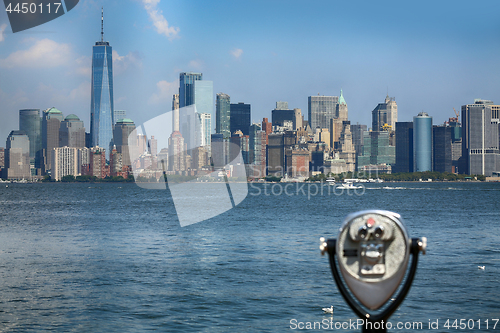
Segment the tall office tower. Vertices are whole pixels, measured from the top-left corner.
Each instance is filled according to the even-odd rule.
[[[148,145],[149,155],[150,153],[152,157],[157,156],[158,149],[157,144],[158,146],[157,138],[156,140],[154,136],[151,136],[151,139],[148,140]]]
[[[294,108],[294,111],[293,130],[297,130],[303,127],[303,119],[302,115],[301,110],[300,108]]]
[[[348,110],[347,105],[343,96],[343,92],[341,89],[339,100],[338,98],[338,103],[336,106],[336,118],[343,121],[347,121],[348,119]]]
[[[432,141],[432,118],[426,112],[421,112],[415,117],[413,117],[413,137],[414,145],[413,143],[414,167],[414,172],[432,171],[433,162],[432,159],[433,156],[432,151],[433,146]]]
[[[227,156],[224,144],[224,137],[222,133],[216,133],[211,135],[211,152],[210,163],[215,169],[219,169],[223,167],[227,164]]]
[[[84,123],[76,115],[72,114],[66,117],[64,121],[62,121],[60,125],[59,136],[59,147],[65,147],[63,146],[80,148],[85,147],[85,132]]]
[[[284,101],[278,101],[277,103],[276,101],[276,106],[275,110],[288,110],[288,102]]]
[[[6,142],[5,157],[5,169],[3,178],[10,179],[27,179],[31,176],[30,163],[30,143],[28,135],[23,131],[11,131]]]
[[[367,125],[364,125],[356,124],[351,126],[352,140],[357,156],[359,156],[362,154],[363,140],[363,133],[367,131]]]
[[[279,177],[284,176],[285,162],[285,158],[284,133],[274,133],[268,135],[267,156],[267,174],[271,176],[277,176]]]
[[[339,148],[340,151],[339,158],[345,160],[347,168],[347,172],[352,172],[356,171],[356,152],[353,143],[351,129],[351,125],[345,120],[343,130],[341,134]]]
[[[242,131],[238,130],[234,132],[230,139],[231,146],[229,152],[230,156],[230,160],[234,160],[241,150],[242,157],[245,164],[249,164],[249,135],[243,135]]]
[[[336,107],[340,98],[336,96],[321,96],[308,96],[308,121],[310,126],[313,130],[318,127],[321,128],[329,128],[330,124],[330,120],[336,118]]]
[[[127,110],[114,110],[113,116],[114,122],[115,125],[118,120],[127,118],[126,111]]]
[[[180,126],[179,122],[180,117],[179,112],[179,94],[174,94],[172,100],[172,111],[173,109],[172,116],[172,122],[173,126],[172,131],[180,131]]]
[[[91,89],[91,127],[90,131],[92,138],[92,146],[98,146],[104,148],[108,153],[108,161],[112,148],[114,117],[113,83],[112,56],[112,48],[109,43],[104,41],[103,24],[103,15],[101,21],[101,40],[95,43],[93,47]]]
[[[201,113],[199,114],[201,125],[201,146],[204,147],[210,148],[211,136],[211,114],[209,113]]]
[[[266,139],[265,143],[267,146],[268,142],[268,135],[272,133],[272,122],[271,124],[268,120],[268,118],[263,118],[262,123],[262,129],[266,134]]]
[[[130,134],[134,131],[136,127],[134,123],[131,119],[126,118],[118,121],[115,126],[113,134],[114,142],[116,149],[118,153],[122,154],[122,165],[128,166],[131,165],[129,149],[129,143],[128,139]]]
[[[202,73],[182,72],[180,75],[179,99],[179,108],[195,104],[195,90],[194,83],[198,80],[202,80]]]
[[[179,109],[181,100],[180,99],[180,94],[174,94],[172,102],[173,118],[173,131],[171,135],[168,140],[168,159],[166,160],[167,164],[165,167],[168,168],[168,171],[182,171],[186,170],[186,145],[183,137],[180,131],[180,113]],[[181,78],[182,80],[182,73]]]
[[[53,180],[60,181],[62,177],[70,175],[74,176],[78,176],[78,148],[64,146],[66,147],[59,147],[54,149],[52,153],[52,173],[51,175]]]
[[[5,166],[5,149],[2,147],[0,147],[0,169],[4,168]],[[0,177],[2,176],[0,172]]]
[[[498,115],[499,106],[493,105],[492,101],[477,99],[471,104],[462,106],[462,158],[464,162],[459,170],[461,173],[472,174],[479,174],[487,176],[492,176],[493,172],[500,171],[499,132],[499,113]]]
[[[337,143],[338,143],[340,139],[341,133],[343,129],[343,121],[340,119],[334,118],[336,119],[330,119],[329,130],[331,137],[332,146],[334,147],[336,142]]]
[[[249,135],[249,129],[251,122],[251,105],[240,102],[241,103],[235,104],[230,104],[230,130],[232,135],[238,130],[242,131],[243,135]]]
[[[442,172],[452,172],[452,133],[454,128],[449,126],[433,126],[432,132],[433,138],[433,171]]]
[[[24,109],[19,111],[19,129],[27,134],[29,138],[30,142],[30,161],[31,165],[35,165],[35,160],[38,151],[42,150],[42,139],[41,124],[40,109]]]
[[[230,96],[224,93],[218,93],[216,97],[216,133],[224,134],[223,135],[224,138],[228,138],[231,136],[230,125]]]
[[[396,122],[396,163],[395,168],[392,170],[397,173],[405,173],[414,172],[413,165],[414,158],[413,155],[413,122]]]
[[[380,103],[372,112],[372,131],[380,131],[388,129],[391,131],[395,131],[395,124],[397,121],[398,114],[397,111],[397,105],[394,97],[390,97],[387,95],[384,103]],[[383,125],[387,125],[385,129]],[[387,128],[388,125],[391,128]]]
[[[251,169],[248,173],[250,177],[259,178],[266,176],[265,170],[266,164],[266,133],[261,130],[261,126],[258,124],[252,124],[250,127],[249,144],[249,148],[250,152],[249,157],[249,162],[251,165]]]
[[[42,147],[44,151],[43,158],[44,159],[43,166],[43,172],[46,173],[51,169],[52,156],[52,152],[53,148],[59,147],[59,137],[60,125],[63,120],[63,115],[61,111],[55,108],[50,108],[43,111],[42,130]]]
[[[379,165],[383,164],[391,166],[395,164],[395,147],[390,145],[389,140],[390,140],[390,136],[389,132],[384,131],[382,132],[372,131],[370,132],[364,132],[364,138],[363,155],[358,157],[358,171],[362,170],[364,166],[373,165]]]

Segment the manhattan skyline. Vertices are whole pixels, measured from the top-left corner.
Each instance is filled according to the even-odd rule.
[[[6,137],[11,130],[18,128],[18,113],[20,109],[56,107],[65,114],[76,114],[90,128],[91,47],[100,37],[101,5],[106,10],[105,39],[113,45],[115,109],[126,110],[128,117],[139,123],[170,110],[173,96],[179,89],[179,72],[202,72],[205,80],[213,81],[214,93],[222,92],[230,95],[232,103],[244,102],[252,105],[252,121],[260,122],[263,117],[269,117],[277,101],[287,101],[291,108],[301,108],[306,115],[308,95],[338,96],[341,88],[349,107],[349,118],[352,124],[361,123],[371,127],[371,111],[389,94],[398,104],[398,121],[409,121],[420,112],[427,112],[438,125],[454,115],[453,106],[457,109],[478,97],[499,102],[500,84],[493,78],[500,74],[496,55],[500,47],[498,11],[500,4],[490,1],[481,2],[473,7],[482,15],[472,15],[470,5],[465,2],[450,2],[435,4],[423,2],[413,6],[393,2],[373,3],[358,2],[349,4],[321,0],[312,4],[301,1],[271,2],[254,1],[243,3],[224,2],[138,1],[94,1],[86,0],[65,15],[44,25],[12,35],[5,12],[0,13],[0,113],[3,120],[0,125],[0,136]]]

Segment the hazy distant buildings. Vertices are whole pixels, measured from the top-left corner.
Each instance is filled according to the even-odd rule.
[[[28,135],[23,131],[11,131],[6,142],[5,157],[5,166],[3,178],[10,179],[29,179],[31,175],[30,160],[30,143]]]
[[[396,164],[393,172],[406,173],[413,172],[414,165],[413,160],[414,160],[413,153],[413,130],[414,122],[396,122],[396,127],[395,131],[396,135]]]
[[[385,130],[394,131],[395,127],[398,117],[397,105],[394,97],[390,97],[387,95],[384,103],[378,104],[376,108],[372,112],[372,131],[380,131]]]
[[[329,128],[330,124],[330,120],[336,118],[337,112],[337,104],[340,99],[336,96],[321,96],[308,96],[308,119],[310,127],[314,130],[316,127],[323,128]]]
[[[230,104],[230,127],[231,135],[234,135],[235,132],[239,130],[245,135],[249,135],[249,129],[251,122],[251,105],[240,102],[236,104]]]
[[[223,135],[224,138],[228,138],[231,136],[230,123],[230,96],[226,94],[222,93],[218,93],[216,97],[216,133],[224,134]]]
[[[458,168],[461,173],[472,174],[478,174],[488,176],[492,176],[493,172],[500,171],[499,132],[499,111],[500,107],[496,105],[491,101],[476,99],[473,104],[462,105],[462,168]]]
[[[413,144],[414,160],[413,158],[414,166],[414,172],[432,171],[433,164],[432,159],[433,155],[432,150],[433,147],[432,142],[433,137],[432,132],[432,118],[426,112],[421,112],[413,118]]]
[[[71,147],[75,147],[80,148],[85,147],[85,131],[84,124],[75,114],[69,115],[61,122],[59,132],[59,147],[65,147],[63,146]]]
[[[96,146],[103,147],[110,154],[112,146],[114,118],[113,79],[113,69],[112,48],[109,43],[104,41],[104,36],[101,28],[101,40],[95,43],[93,47],[92,60],[91,104],[91,124],[90,131],[92,138],[92,146]]]

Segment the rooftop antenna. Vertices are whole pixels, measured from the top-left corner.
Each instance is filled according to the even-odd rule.
[[[103,25],[103,8],[102,6],[102,10],[101,23],[101,42],[105,41],[104,40]]]

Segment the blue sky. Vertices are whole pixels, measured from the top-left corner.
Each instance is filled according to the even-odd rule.
[[[454,115],[453,110],[478,98],[489,99],[500,104],[500,1],[420,1],[411,3],[400,1],[249,1],[82,0],[74,9],[61,17],[38,27],[12,34],[5,11],[0,13],[0,147],[11,129],[18,129],[18,109],[58,107],[65,116],[74,113],[84,120],[88,132],[90,125],[90,73],[92,46],[100,37],[100,12],[103,5],[105,20],[105,40],[109,41],[114,51],[114,96],[116,109],[124,109],[137,124],[170,110],[172,94],[178,90],[178,75],[184,71],[201,71],[205,79],[214,81],[214,93],[221,92],[229,94],[233,103],[243,102],[252,104],[252,120],[260,122],[263,117],[270,117],[276,101],[288,101],[290,108],[300,108],[307,119],[307,97],[316,94],[338,96],[341,88],[348,105],[350,122],[371,125],[371,110],[384,99],[388,91],[398,104],[399,121],[410,121],[418,112],[425,111],[434,118],[434,124],[440,124]]]

